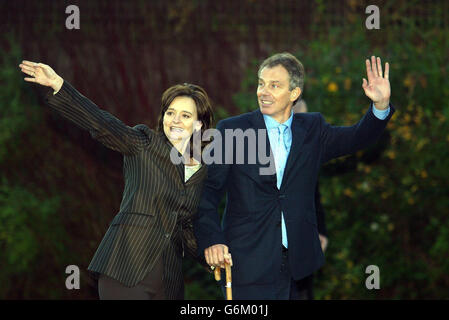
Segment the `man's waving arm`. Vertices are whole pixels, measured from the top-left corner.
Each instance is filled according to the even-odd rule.
[[[367,97],[371,99],[372,103],[368,111],[360,121],[356,125],[350,126],[332,126],[325,122],[323,117],[320,118],[321,134],[321,145],[323,149],[322,163],[326,162],[330,159],[355,152],[370,145],[378,139],[394,112],[394,108],[390,103],[391,90],[389,79],[389,64],[385,63],[385,75],[383,72],[380,58],[375,59],[374,55],[371,60],[366,59],[366,69],[368,81],[363,77],[362,87]]]

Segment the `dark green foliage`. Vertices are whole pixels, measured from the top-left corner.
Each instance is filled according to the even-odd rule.
[[[0,298],[23,297],[37,297],[40,290],[33,287],[45,276],[51,277],[52,266],[48,266],[42,261],[59,261],[64,255],[63,239],[67,237],[57,214],[60,207],[59,197],[50,195],[31,184],[27,184],[19,178],[21,166],[15,168],[14,164],[24,162],[27,149],[25,141],[38,141],[32,137],[24,137],[35,129],[40,116],[32,106],[36,106],[36,102],[28,96],[23,87],[16,85],[22,82],[20,73],[16,70],[19,63],[20,52],[14,42],[10,41],[11,51],[1,54],[0,71],[0,82],[5,85],[0,86],[0,102],[2,107],[0,111],[0,166],[2,173],[2,178],[0,182],[0,263],[1,267],[0,280]],[[17,288],[22,289],[19,295]]]

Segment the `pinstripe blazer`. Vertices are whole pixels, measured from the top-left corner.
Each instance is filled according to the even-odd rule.
[[[102,110],[65,81],[56,95],[50,92],[46,95],[46,102],[60,114],[84,129],[88,130],[93,138],[99,141],[107,147],[124,154],[123,168],[125,185],[119,212],[114,218],[87,269],[95,274],[104,274],[115,279],[130,287],[135,285],[144,278],[169,242],[175,231],[181,231],[183,248],[191,255],[196,257],[197,246],[190,217],[195,213],[200,199],[202,183],[207,174],[207,167],[203,166],[184,184],[184,164],[174,165],[169,158],[172,146],[163,132],[156,132],[141,124],[134,127],[127,126],[106,111]]]

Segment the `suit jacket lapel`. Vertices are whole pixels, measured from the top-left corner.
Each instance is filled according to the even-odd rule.
[[[184,181],[184,165],[181,161],[181,163],[176,165],[172,163],[175,167],[180,177],[181,182],[183,185]],[[159,133],[159,134],[162,140],[163,139],[166,145],[169,149],[168,152],[171,152],[173,146],[166,137],[164,133],[162,132]],[[182,155],[181,155],[178,150],[178,157],[182,157]]]
[[[266,153],[270,151],[270,160],[269,164],[261,164],[257,156],[257,164],[254,168],[258,171],[254,174],[258,176],[260,181],[267,181],[273,184],[276,189],[276,171],[271,175],[260,175],[260,168],[267,168],[272,163],[274,167],[274,154],[271,149],[271,145],[270,145],[268,133],[263,116],[259,108],[258,110],[253,111],[249,121],[250,121],[250,127],[256,130],[257,144],[257,154],[259,157],[261,146],[259,143],[258,135],[260,134],[260,130],[265,130],[265,154],[262,156],[267,157]]]
[[[287,161],[283,176],[283,180],[282,182],[281,189],[283,184],[289,176],[290,171],[296,162],[299,156],[302,152],[302,147],[306,134],[306,129],[304,128],[303,121],[298,115],[294,115],[291,128],[292,132],[292,143],[289,155]]]

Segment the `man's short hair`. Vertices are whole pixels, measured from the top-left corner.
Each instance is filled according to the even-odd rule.
[[[289,89],[290,91],[298,87],[301,89],[301,97],[303,90],[304,85],[305,73],[304,68],[302,64],[296,57],[289,53],[284,52],[282,53],[278,53],[271,56],[265,60],[263,62],[260,66],[258,72],[259,77],[262,70],[264,67],[272,68],[278,65],[282,65],[287,71],[289,75]]]

